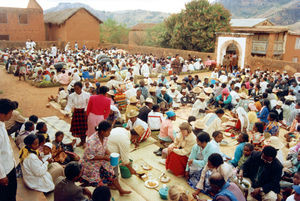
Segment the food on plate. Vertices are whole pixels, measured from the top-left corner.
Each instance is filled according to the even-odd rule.
[[[160,181],[164,183],[166,183],[170,181],[170,178],[166,176],[164,176],[160,178]]]

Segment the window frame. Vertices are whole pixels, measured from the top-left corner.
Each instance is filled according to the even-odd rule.
[[[5,14],[6,16],[6,22],[1,22],[0,20],[0,24],[8,24],[8,17],[7,12],[1,12],[0,14]]]
[[[9,34],[3,35],[1,34],[0,36],[8,36],[8,39],[6,40],[0,40],[1,41],[9,41],[10,39],[10,35]]]
[[[295,50],[300,50],[300,37],[296,37],[295,44]]]
[[[22,25],[28,25],[29,24],[28,19],[28,14],[26,13],[21,13],[23,14],[19,14],[18,17],[18,23]],[[26,15],[26,23],[22,23],[20,22],[20,18],[22,15]]]

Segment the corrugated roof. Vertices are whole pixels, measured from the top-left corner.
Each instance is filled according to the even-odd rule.
[[[253,28],[249,27],[245,27],[237,28],[232,29],[236,32],[241,32],[258,33],[277,33],[284,32],[288,31],[288,27],[286,26],[258,26]]]
[[[231,21],[230,22],[232,27],[253,27],[267,20],[267,18],[251,18],[247,19],[231,19]]]
[[[44,22],[47,23],[56,24],[58,25],[62,24],[80,10],[83,9],[86,11],[98,21],[100,22],[98,23],[102,23],[102,21],[96,16],[91,13],[91,12],[84,8],[69,8],[71,9],[67,9],[55,12],[51,12],[44,14]]]
[[[157,24],[153,23],[141,23],[139,24],[138,24],[132,27],[131,30],[132,31],[142,31],[153,27]]]

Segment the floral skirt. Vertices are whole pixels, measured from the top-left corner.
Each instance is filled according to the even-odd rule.
[[[189,176],[188,183],[192,188],[196,190],[197,189],[196,187],[198,183],[200,180],[201,175],[202,171],[202,170],[198,171],[194,171],[189,173]]]
[[[101,186],[105,185],[103,184],[111,185],[116,178],[116,177],[113,173],[108,171],[104,168],[101,166],[99,171],[101,180],[98,185]]]

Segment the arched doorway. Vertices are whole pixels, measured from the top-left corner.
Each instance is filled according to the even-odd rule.
[[[235,69],[236,70],[239,66],[239,50],[236,44],[234,43],[237,43],[233,41],[233,42],[228,45],[226,49],[226,52],[224,56],[222,65],[227,68],[225,69],[227,70],[231,69],[229,70],[231,71]]]
[[[237,53],[235,54],[239,55],[239,51],[237,46],[233,43],[232,43],[228,45],[226,50],[226,54],[232,54]]]
[[[238,37],[218,37],[217,54],[217,65],[222,65],[223,63],[223,61],[226,55],[232,56],[232,55],[236,54],[237,58],[237,65],[242,68],[244,68],[246,40],[246,38]]]

